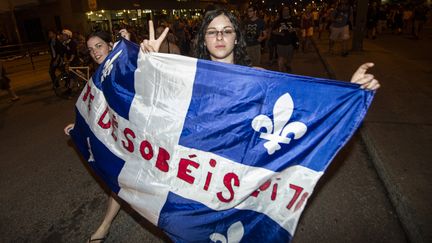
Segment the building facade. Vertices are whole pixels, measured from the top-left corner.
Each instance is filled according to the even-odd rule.
[[[227,6],[233,4],[224,0],[113,0],[10,0],[6,0],[6,4],[0,6],[0,32],[8,38],[10,44],[47,41],[47,30],[54,30],[59,31],[63,28],[67,28],[82,33],[88,33],[93,29],[102,29],[109,30],[116,24],[122,23],[137,26],[142,26],[145,21],[156,16],[179,17],[189,17],[201,14],[208,5],[213,4],[223,5]]]

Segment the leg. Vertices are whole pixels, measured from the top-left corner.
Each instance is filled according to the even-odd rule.
[[[329,53],[332,54],[333,54],[334,50],[335,40],[337,40],[339,35],[339,29],[340,28],[330,27],[329,44]]]
[[[114,195],[111,195],[108,200],[108,204],[106,212],[103,220],[101,224],[96,231],[92,234],[90,239],[102,239],[108,235],[110,227],[114,219],[118,213],[120,209],[120,205],[113,196]]]
[[[348,55],[349,41],[350,36],[349,29],[348,25],[342,27],[342,33],[341,31],[342,37],[342,44],[341,42],[342,48],[342,56],[344,56],[344,57]]]
[[[278,59],[277,57],[278,71],[282,72],[286,72],[287,71],[286,66],[287,61],[286,60],[286,46],[284,45],[277,45]]]
[[[342,54],[340,55],[344,56],[347,56],[348,54],[348,40],[342,40],[342,44],[341,42],[342,48]]]
[[[292,68],[291,66],[293,58],[294,52],[294,46],[292,45],[288,45],[287,48],[286,65],[286,71],[290,73],[292,72]]]
[[[55,73],[57,68],[55,61],[56,60],[51,60],[49,68],[49,74],[52,81],[53,85],[55,85],[56,75]]]

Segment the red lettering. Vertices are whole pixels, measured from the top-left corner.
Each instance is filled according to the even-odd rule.
[[[212,159],[209,161],[210,166],[214,168],[216,165],[216,160]]]
[[[228,190],[230,194],[229,198],[224,198],[222,194],[222,192],[218,192],[217,195],[218,199],[222,202],[228,203],[229,202],[233,200],[234,196],[234,192],[232,184],[232,180],[234,186],[238,187],[240,186],[240,182],[238,177],[236,174],[232,173],[229,173],[224,176],[224,184],[225,186]]]
[[[109,119],[105,124],[104,122],[105,118],[109,111],[109,107],[106,107],[105,111],[103,113],[100,118],[98,122],[98,124],[101,128],[106,129],[110,128],[111,124],[111,122]]]
[[[115,141],[117,141],[117,132],[118,124],[117,119],[115,115],[116,114],[113,114],[111,119],[112,127],[112,132],[111,134]]]
[[[164,172],[168,172],[169,168],[168,162],[167,162],[170,158],[170,154],[164,149],[161,147],[160,146],[159,150],[156,163],[156,167],[162,171]]]
[[[94,96],[91,94],[90,93],[90,98],[88,104],[88,111],[92,110],[91,109],[91,105],[93,100],[94,100]]]
[[[147,160],[148,160],[152,159],[153,155],[153,149],[150,143],[146,140],[145,140],[141,142],[140,147],[140,152],[143,158]]]
[[[211,171],[210,173],[209,171],[206,178],[205,184],[203,188],[204,190],[208,191],[209,186],[211,181],[212,175]]]
[[[185,181],[190,184],[193,184],[195,179],[194,177],[190,175],[191,171],[192,170],[188,169],[189,165],[197,169],[200,165],[196,162],[188,159],[181,159],[179,163],[179,167],[177,177]],[[190,156],[189,156],[190,158],[192,157]]]
[[[309,194],[307,193],[309,192],[306,192],[302,194],[301,198],[297,204],[296,205],[294,211],[296,211],[302,206],[304,202],[307,198]]]
[[[83,99],[84,103],[87,99],[89,95],[90,93],[91,95],[91,89],[90,85],[87,85],[87,88],[85,93],[83,97]]]
[[[266,181],[263,185],[260,186],[258,190],[254,191],[251,195],[251,196],[256,197],[257,197],[260,192],[261,191],[265,191],[271,184],[271,180]]]
[[[126,146],[126,142],[122,140],[122,144],[125,149],[132,153],[134,150],[134,145],[131,139],[135,139],[136,138],[135,134],[131,129],[127,128],[125,128],[124,131],[124,137],[125,137],[127,141],[127,145]],[[130,136],[131,136],[131,138],[127,137]]]
[[[289,209],[291,209],[294,204],[303,190],[303,188],[302,187],[291,184],[289,186],[290,188],[295,190],[294,196],[293,197],[290,201],[286,208]]]
[[[208,191],[209,185],[210,185],[213,173],[209,172],[208,171],[204,187],[202,188],[207,191]],[[209,165],[214,168],[216,165],[216,160],[212,159],[209,161]]]
[[[278,184],[276,182],[273,186],[273,188],[271,196],[271,200],[274,201],[276,199],[277,193]]]
[[[94,99],[94,97],[91,93],[91,89],[90,85],[87,85],[86,93],[84,94],[83,99],[84,102],[90,97],[88,104],[88,111],[92,110],[91,109],[91,104]]]

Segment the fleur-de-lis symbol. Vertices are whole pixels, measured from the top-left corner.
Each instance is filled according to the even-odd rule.
[[[260,129],[265,128],[266,132],[261,132],[260,138],[268,140],[264,145],[269,155],[272,155],[273,153],[281,148],[280,143],[289,144],[292,139],[287,136],[290,134],[294,134],[294,139],[298,139],[302,137],[307,131],[307,127],[304,123],[300,122],[295,122],[287,123],[291,117],[294,108],[294,104],[292,98],[288,92],[280,97],[276,102],[273,109],[273,116],[274,120],[273,123],[268,116],[264,115],[259,115],[252,120],[252,127],[255,131],[260,132]]]
[[[114,61],[115,61],[122,52],[124,50],[121,50],[115,54],[112,58],[107,60],[104,65],[104,67],[102,73],[101,82],[103,82],[106,77],[111,73],[113,66]]]
[[[224,243],[239,243],[242,238],[244,234],[244,229],[242,223],[239,221],[230,226],[228,229],[227,233],[227,237],[219,233],[215,233],[211,234],[209,238],[212,242],[219,243],[217,242]]]

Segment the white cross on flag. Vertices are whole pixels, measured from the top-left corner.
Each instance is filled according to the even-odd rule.
[[[359,127],[373,98],[374,93],[360,89],[358,85],[330,80],[292,75],[202,60],[176,55],[140,52],[138,46],[122,39],[90,80],[76,103],[76,123],[71,135],[77,147],[89,164],[111,189],[143,216],[166,232],[174,242],[288,242],[292,239],[298,220],[315,185],[335,155]]]

